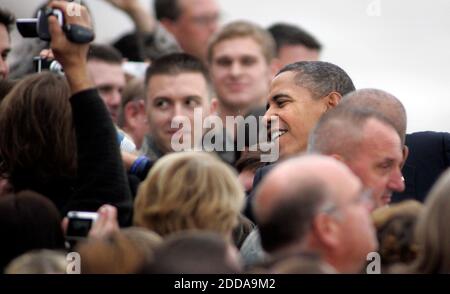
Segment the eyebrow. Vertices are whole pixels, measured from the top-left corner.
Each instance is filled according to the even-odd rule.
[[[288,94],[282,93],[278,93],[280,94],[277,94],[271,97],[270,100],[274,101],[275,103],[278,99],[283,98],[287,98],[292,99],[292,97]]]
[[[386,158],[385,157],[384,162],[388,162],[391,163],[395,162],[395,159],[393,158]]]

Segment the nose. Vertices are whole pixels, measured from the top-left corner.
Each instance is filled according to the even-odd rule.
[[[112,98],[112,103],[113,105],[118,107],[120,105],[121,101],[121,94],[119,90],[115,90]]]
[[[230,69],[232,77],[233,76],[239,76],[242,72],[242,68],[239,62],[235,61],[236,62],[233,62]]]
[[[173,111],[173,117],[179,117],[184,116],[183,106],[179,103],[175,103]]]
[[[269,127],[270,127],[271,124],[275,124],[278,120],[278,115],[275,109],[269,105],[263,117],[263,123]]]
[[[108,107],[109,108],[113,110],[118,108],[120,106],[121,100],[121,94],[119,90],[115,89],[108,94],[105,100],[106,103]]]
[[[405,187],[404,179],[401,172],[400,168],[398,167],[393,171],[391,175],[388,183],[388,187],[391,191],[400,192],[404,191]]]
[[[172,110],[171,108],[171,113],[169,117],[170,123],[173,128],[179,128],[188,125],[190,125],[190,130],[194,127],[191,123],[185,109],[181,103],[174,103]]]

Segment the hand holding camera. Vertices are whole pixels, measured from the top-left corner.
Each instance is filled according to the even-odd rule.
[[[88,76],[87,69],[87,55],[89,48],[89,43],[75,43],[69,39],[61,26],[57,17],[53,14],[48,17],[48,23],[49,33],[51,37],[51,41],[50,46],[56,60],[62,65],[73,94],[94,87]],[[88,30],[92,30],[92,23],[88,12],[85,7],[73,2],[69,3],[64,1],[53,1],[48,5],[54,10],[56,9],[63,12],[65,24],[72,27],[82,27]],[[75,14],[71,13],[67,13],[69,11],[69,5],[75,6],[70,9],[79,12]]]
[[[66,239],[70,242],[75,243],[86,238],[96,238],[103,239],[109,237],[113,232],[119,231],[119,227],[117,217],[117,209],[113,206],[107,204],[100,207],[97,212],[73,211],[69,211],[63,223],[64,230],[66,235]]]

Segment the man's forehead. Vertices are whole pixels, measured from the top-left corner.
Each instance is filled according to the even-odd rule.
[[[394,128],[378,120],[371,118],[366,123],[364,127],[363,138],[363,143],[361,147],[362,151],[370,152],[372,156],[377,157],[373,159],[384,160],[394,160],[392,161],[402,160],[402,149],[400,137]]]
[[[124,78],[125,76],[123,69],[121,64],[109,63],[99,60],[93,59],[95,60],[88,60],[87,66],[89,71],[93,77],[94,79],[101,78],[104,76],[116,76],[116,78]]]
[[[179,7],[182,14],[187,12],[188,13],[194,13],[211,12],[211,10],[217,11],[218,13],[219,9],[219,8],[215,0],[178,0],[178,7]]]
[[[195,72],[183,72],[185,73],[171,74],[157,74],[151,77],[148,83],[148,93],[151,94],[161,96],[159,95],[175,96],[173,97],[182,96],[199,96],[203,98],[207,99],[208,95],[208,91],[207,82],[203,74]]]
[[[123,70],[120,64],[115,64],[103,62],[101,61],[93,60],[88,62],[88,69],[89,73],[93,80],[96,85],[101,84],[109,84],[114,85],[114,84],[118,85],[122,87],[125,86],[125,75]]]
[[[279,74],[272,79],[270,86],[270,93],[277,94],[274,92],[283,92],[294,91],[298,94],[302,93],[305,95],[311,95],[311,91],[307,88],[301,85],[298,81],[298,73],[291,71],[286,71]]]
[[[281,83],[287,83],[291,84],[291,82],[294,86],[295,82],[296,73],[292,71],[284,71],[286,72],[278,73],[272,80],[271,85],[275,85]]]
[[[253,38],[249,36],[236,36],[236,37],[225,39],[221,41],[214,46],[213,53],[213,58],[216,59],[225,57],[234,58],[238,58],[244,56],[264,57],[263,52],[262,46]]]

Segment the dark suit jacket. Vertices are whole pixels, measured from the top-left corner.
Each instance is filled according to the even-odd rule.
[[[255,194],[256,188],[262,180],[272,168],[276,166],[276,162],[262,167],[256,170],[253,182],[253,186],[252,190],[248,196],[247,194],[246,201],[246,205],[244,211],[244,215],[252,221],[255,222],[255,221],[252,210],[252,200]]]
[[[392,202],[398,202],[407,199],[414,199],[423,202],[432,186],[442,173],[445,170],[450,166],[450,134],[445,132],[441,133],[437,132],[417,132],[419,133],[407,134],[405,143],[409,149],[409,154],[405,164],[402,170],[405,181],[405,191],[401,193],[393,193]]]

